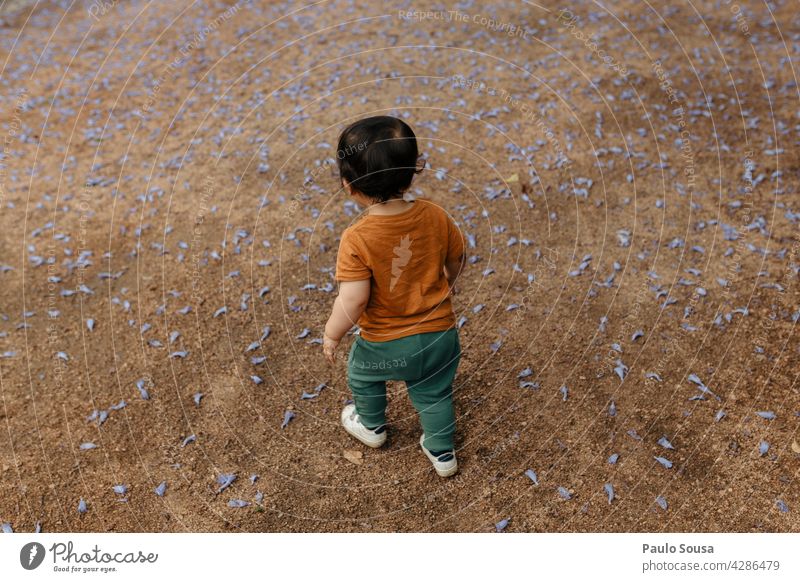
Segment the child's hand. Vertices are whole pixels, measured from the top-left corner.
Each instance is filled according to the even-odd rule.
[[[324,333],[323,336],[323,352],[325,357],[331,364],[335,364],[335,351],[340,341],[341,340],[334,340]]]

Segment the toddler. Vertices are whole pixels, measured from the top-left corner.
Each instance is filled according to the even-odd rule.
[[[454,284],[464,265],[464,242],[458,227],[442,208],[421,196],[413,200],[404,196],[415,174],[423,170],[425,161],[420,159],[415,134],[405,122],[394,117],[378,116],[358,120],[343,131],[338,142],[337,161],[344,190],[366,211],[342,234],[335,267],[340,290],[324,330],[323,349],[327,360],[333,364],[336,347],[349,329],[356,323],[361,330],[352,343],[348,359],[348,384],[355,402],[346,406],[340,415],[345,431],[369,447],[381,447],[386,440],[386,380],[404,380],[423,429],[419,444],[439,475],[446,478],[458,472],[454,446],[455,418],[451,386],[462,354],[450,296],[455,293]]]

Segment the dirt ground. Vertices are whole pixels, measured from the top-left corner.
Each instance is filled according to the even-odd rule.
[[[333,2],[45,2],[4,4],[0,18],[3,162],[0,184],[0,523],[15,531],[420,531],[445,532],[800,531],[800,436],[798,256],[798,15],[795,2],[610,3],[473,3],[427,5],[335,1]],[[344,339],[335,368],[324,362],[320,341],[335,294],[333,271],[339,234],[361,211],[339,190],[334,166],[337,134],[350,121],[376,113],[403,116],[415,130],[429,167],[415,182],[413,194],[428,196],[450,212],[469,240],[469,262],[455,300],[463,351],[455,386],[459,475],[439,479],[418,447],[420,428],[402,383],[390,383],[390,440],[382,450],[367,449],[342,431],[338,415],[349,396],[344,363],[352,336]]]

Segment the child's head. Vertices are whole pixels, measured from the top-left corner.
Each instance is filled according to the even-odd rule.
[[[419,154],[415,134],[407,124],[398,118],[387,116],[376,116],[358,120],[346,128],[340,135],[337,152],[337,161],[340,175],[352,188],[378,203],[401,197],[411,184],[414,174],[421,172],[424,166],[424,160],[420,166]]]

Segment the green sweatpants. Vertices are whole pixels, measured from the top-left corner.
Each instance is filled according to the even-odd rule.
[[[425,435],[424,446],[433,451],[453,450],[454,446],[455,416],[452,397],[452,384],[460,359],[461,351],[457,328],[451,328],[447,331],[422,333],[383,342],[370,342],[357,335],[352,345],[348,359],[348,383],[353,395],[357,413],[365,427],[374,428],[386,423],[386,380],[400,380],[405,381],[411,402],[417,411]]]

